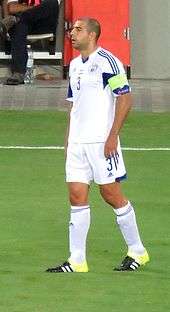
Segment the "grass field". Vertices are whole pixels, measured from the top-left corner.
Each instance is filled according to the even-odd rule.
[[[169,264],[170,254],[170,151],[123,151],[128,174],[128,181],[123,183],[124,191],[135,205],[139,224],[143,239],[151,257],[151,262],[144,268],[137,272],[121,273],[112,271],[113,266],[119,263],[126,252],[125,247],[115,222],[114,216],[110,208],[101,200],[96,186],[92,184],[90,199],[92,210],[92,223],[88,239],[88,260],[90,272],[86,274],[48,274],[44,272],[47,267],[64,261],[68,256],[68,238],[67,227],[69,219],[69,206],[64,174],[64,150],[14,150],[0,149],[0,236],[1,240],[0,257],[0,312],[130,312],[159,312],[170,311],[170,268]],[[47,146],[54,145],[63,146],[67,118],[65,112],[34,112],[0,111],[0,146],[16,145],[33,146]],[[131,147],[170,147],[170,114],[131,113],[125,125],[121,135],[122,146]]]

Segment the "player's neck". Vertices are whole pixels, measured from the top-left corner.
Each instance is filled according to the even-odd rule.
[[[88,48],[89,49],[81,50],[80,53],[83,59],[85,59],[89,57],[89,55],[93,53],[98,47],[97,45],[93,46]]]

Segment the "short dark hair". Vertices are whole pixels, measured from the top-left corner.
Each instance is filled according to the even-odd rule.
[[[89,17],[81,17],[77,19],[84,22],[87,24],[88,31],[91,32],[95,32],[96,34],[96,39],[97,41],[100,36],[101,32],[101,27],[99,21],[93,18]]]

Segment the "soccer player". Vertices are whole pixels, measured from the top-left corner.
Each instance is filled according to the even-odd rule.
[[[55,34],[57,24],[59,8],[59,4],[60,0],[6,0],[9,15],[3,19],[0,23],[0,35],[5,38],[8,32],[10,36],[11,44],[11,54],[12,58],[11,63],[11,69],[12,75],[6,80],[5,84],[12,85],[18,85],[24,83],[24,78],[26,70],[27,58],[28,58],[27,49],[27,34],[40,34],[47,33],[51,32]]]
[[[71,61],[69,74],[70,80],[68,95],[68,99],[71,103],[70,123],[69,125],[66,164],[66,178],[68,185],[71,208],[71,214],[69,228],[70,257],[67,261],[60,265],[47,269],[47,272],[88,272],[88,266],[86,256],[86,242],[90,224],[90,206],[88,200],[88,195],[90,187],[90,182],[93,181],[98,184],[102,197],[111,207],[116,216],[117,223],[127,246],[127,253],[121,264],[114,268],[114,270],[121,271],[133,271],[138,269],[141,265],[145,265],[149,260],[148,254],[141,240],[138,229],[134,209],[131,203],[123,194],[121,188],[121,181],[126,178],[126,173],[119,140],[119,132],[131,107],[131,99],[130,90],[125,72],[122,63],[108,51],[102,48],[97,46],[97,41],[100,35],[100,25],[98,21],[92,18],[80,18],[74,24],[71,33],[72,46],[80,52],[80,55]]]

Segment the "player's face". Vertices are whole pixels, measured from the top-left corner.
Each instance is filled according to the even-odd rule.
[[[72,46],[76,49],[80,51],[83,50],[87,49],[89,45],[91,37],[91,33],[87,30],[87,26],[85,22],[81,21],[76,21],[74,24],[70,34],[71,36]]]

